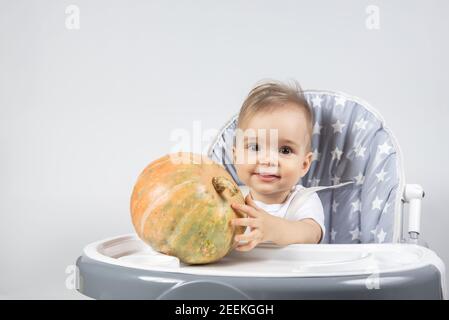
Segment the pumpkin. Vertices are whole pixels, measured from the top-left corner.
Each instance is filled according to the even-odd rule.
[[[245,227],[231,225],[231,220],[238,217],[245,217],[244,213],[234,211],[229,205],[234,202],[244,204],[244,198],[235,182],[226,170],[220,165],[203,155],[183,152],[167,155],[149,164],[139,176],[132,192],[130,208],[133,225],[138,236],[155,250],[170,255],[178,257],[181,261],[187,264],[203,264],[220,260],[238,244],[234,241],[235,234],[243,234]]]

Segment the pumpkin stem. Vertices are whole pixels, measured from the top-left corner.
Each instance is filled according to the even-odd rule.
[[[235,184],[225,177],[220,176],[218,177],[213,177],[212,179],[212,183],[215,189],[219,194],[223,196],[223,192],[226,190],[230,191],[229,192],[231,197],[232,197],[238,193],[239,191],[235,185]]]

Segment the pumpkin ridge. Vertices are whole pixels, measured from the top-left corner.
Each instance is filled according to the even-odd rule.
[[[153,199],[153,203],[149,205],[149,206],[144,212],[140,220],[140,224],[141,232],[142,234],[144,232],[145,222],[151,212],[159,202],[161,202],[169,197],[170,193],[167,193],[162,195],[158,198],[154,200]],[[169,191],[172,192],[175,190],[181,189],[185,184],[194,183],[197,181],[193,179],[184,182],[174,187]]]

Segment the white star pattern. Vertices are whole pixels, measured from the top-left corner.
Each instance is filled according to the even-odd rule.
[[[356,176],[354,178],[356,181],[356,185],[362,185],[364,183],[365,177],[364,175],[363,177],[363,175],[361,172]]]
[[[353,208],[352,212],[361,211],[361,203],[358,198],[355,202],[351,202],[351,204]]]
[[[316,148],[314,151],[313,149],[312,156],[312,162],[316,160],[319,161],[320,159],[321,153],[318,152]]]
[[[335,241],[336,236],[337,232],[333,229],[331,231],[331,241]]]
[[[353,230],[348,232],[352,235],[351,241],[352,240],[360,240],[360,237],[361,233],[358,227],[357,227]]]
[[[364,153],[366,150],[366,148],[361,146],[360,144],[359,146],[355,147],[354,150],[356,154],[356,157],[362,157],[362,159],[365,155]]]
[[[340,160],[341,156],[344,153],[337,147],[332,151],[331,152],[332,156],[332,160],[336,159],[339,160]]]
[[[335,212],[337,211],[337,206],[338,208],[339,203],[334,200],[332,204],[332,211]]]
[[[347,99],[343,96],[338,96],[335,100],[335,106],[340,106],[344,107],[346,103]]]
[[[393,147],[387,144],[389,143],[385,142],[383,144],[378,146],[379,154],[380,155],[384,154],[382,153],[388,154],[390,150]]]
[[[332,184],[335,185],[339,184],[340,182],[341,177],[335,175],[332,179],[331,177]]]
[[[338,118],[337,121],[333,124],[332,125],[332,126],[334,130],[334,134],[337,133],[342,133],[342,130],[344,126],[345,126],[347,125],[343,123],[342,124]]]
[[[379,243],[383,243],[385,241],[386,233],[387,232],[383,232],[385,231],[381,228],[381,230],[377,235],[378,241]]]
[[[321,132],[321,130],[322,126],[318,124],[320,123],[316,122],[315,123],[313,127],[313,135],[317,134],[318,136]]]
[[[377,242],[379,243],[383,243],[385,240],[386,234],[387,234],[382,227],[379,233],[377,233],[377,226],[376,228],[370,231],[374,236],[374,240],[376,241],[376,236],[377,238]]]
[[[380,205],[381,205],[383,201],[377,196],[376,197],[374,201],[373,199],[372,206],[372,210],[381,209]]]
[[[355,122],[355,126],[357,129],[358,130],[366,130],[366,126],[368,122],[369,121],[367,121],[363,119],[359,119],[359,120]]]
[[[312,99],[312,103],[313,107],[321,107],[322,98],[318,96],[316,96]]]
[[[385,176],[387,172],[382,168],[382,170],[378,173],[376,175],[378,182],[382,182],[381,181],[383,182],[385,180]]]
[[[384,207],[383,212],[384,213],[386,213],[390,205],[391,204],[387,202]]]
[[[309,183],[310,182],[312,187],[318,186],[319,184],[320,179],[314,178],[313,179],[309,179]]]

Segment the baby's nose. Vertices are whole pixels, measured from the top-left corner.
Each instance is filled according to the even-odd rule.
[[[265,152],[260,152],[258,155],[258,162],[261,164],[272,166],[277,166],[278,164],[278,156],[277,152],[269,151]]]

